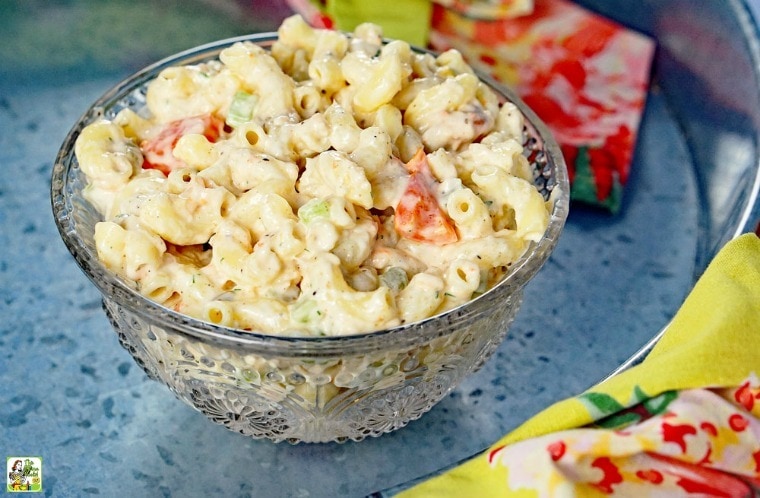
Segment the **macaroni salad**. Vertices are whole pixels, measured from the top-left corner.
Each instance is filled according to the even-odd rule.
[[[167,68],[148,86],[145,110],[124,109],[112,120],[103,119],[87,126],[77,139],[75,152],[81,169],[88,179],[87,198],[105,215],[94,231],[98,256],[108,268],[136,284],[139,292],[173,310],[220,325],[270,334],[322,336],[360,333],[420,320],[462,304],[493,286],[548,226],[550,206],[534,186],[532,170],[522,151],[523,117],[514,104],[501,101],[453,49],[436,56],[415,51],[402,41],[384,43],[379,26],[364,23],[351,34],[309,27],[299,15],[285,19],[270,50],[249,42],[238,42],[222,50],[217,61]]]

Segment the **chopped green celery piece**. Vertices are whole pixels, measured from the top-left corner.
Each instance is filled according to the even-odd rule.
[[[393,291],[399,291],[405,288],[408,283],[408,277],[405,271],[399,267],[390,267],[379,276],[381,283]]]
[[[308,224],[312,221],[318,218],[325,218],[329,217],[329,206],[326,201],[318,199],[312,199],[298,209],[298,217],[303,223]]]
[[[232,101],[230,104],[226,121],[230,126],[235,127],[239,126],[251,120],[253,116],[255,106],[258,100],[258,97],[243,91],[238,91],[234,96]]]
[[[473,292],[478,295],[483,293],[487,291],[488,289],[488,273],[484,271],[480,271],[480,280],[478,288]]]
[[[294,304],[291,310],[291,316],[296,322],[303,323],[308,323],[316,320],[321,315],[321,311],[319,310],[317,301],[308,298],[300,300]]]

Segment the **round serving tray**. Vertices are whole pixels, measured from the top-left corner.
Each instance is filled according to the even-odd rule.
[[[0,8],[0,25],[10,33],[0,80],[0,121],[5,188],[0,199],[0,213],[7,214],[3,268],[5,325],[0,336],[8,352],[0,370],[0,393],[8,401],[0,411],[0,440],[9,442],[8,450],[43,457],[45,488],[62,497],[97,491],[104,496],[194,496],[361,497],[382,489],[395,489],[479,452],[547,405],[587,389],[634,356],[667,324],[715,252],[736,234],[753,229],[760,216],[757,200],[760,129],[760,54],[755,13],[760,12],[760,0],[702,0],[695,9],[693,0],[578,1],[657,39],[654,75],[630,179],[619,215],[574,204],[556,251],[525,291],[524,304],[506,340],[485,366],[420,419],[393,433],[356,443],[291,445],[252,440],[216,426],[145,377],[118,343],[99,307],[99,296],[57,239],[46,199],[45,176],[62,137],[91,102],[128,74],[171,53],[212,40],[276,28],[276,21],[261,21],[276,1],[247,2],[227,0],[194,0],[178,6],[146,0],[137,3],[76,0],[51,7],[34,1],[25,9]],[[223,14],[234,6],[245,11],[248,17]]]

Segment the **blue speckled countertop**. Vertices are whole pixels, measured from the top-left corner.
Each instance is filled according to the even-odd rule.
[[[4,0],[0,10],[0,247],[0,456],[42,456],[45,496],[239,496],[306,497],[359,496],[411,479],[454,462],[482,448],[548,404],[589,387],[622,362],[665,325],[692,285],[698,249],[695,239],[701,222],[696,179],[688,169],[689,151],[662,94],[651,93],[635,166],[621,215],[615,216],[580,207],[574,209],[555,254],[526,290],[525,303],[509,335],[492,360],[421,419],[392,434],[358,443],[291,446],[244,438],[210,422],[145,375],[120,346],[102,310],[98,293],[82,274],[60,240],[50,211],[49,184],[52,162],[68,129],[93,100],[131,72],[161,57],[204,42],[253,31],[272,30],[288,9],[231,1],[151,2],[147,0],[91,1]],[[659,168],[659,159],[666,156],[679,167]]]

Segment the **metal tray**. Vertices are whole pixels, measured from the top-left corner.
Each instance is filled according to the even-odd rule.
[[[118,343],[99,307],[97,291],[90,286],[58,240],[47,200],[50,165],[66,132],[91,102],[125,76],[155,60],[191,46],[256,30],[271,30],[279,23],[282,1],[191,0],[179,6],[147,0],[74,0],[67,2],[7,2],[0,5],[0,33],[9,34],[0,52],[4,65],[0,80],[0,157],[5,172],[0,183],[0,239],[5,247],[0,259],[0,341],[5,359],[0,364],[0,445],[13,454],[42,456],[46,490],[57,496],[81,496],[84,492],[113,496],[204,496],[361,497],[381,489],[394,489],[480,451],[548,404],[583,391],[632,358],[642,358],[647,344],[666,325],[716,251],[736,234],[753,229],[759,218],[760,54],[756,21],[760,0],[700,0],[643,0],[638,2],[585,0],[581,3],[658,39],[655,73],[622,211],[617,215],[574,205],[556,252],[526,291],[525,303],[505,343],[485,366],[421,419],[394,433],[357,443],[292,446],[248,439],[209,422],[142,374]]]

